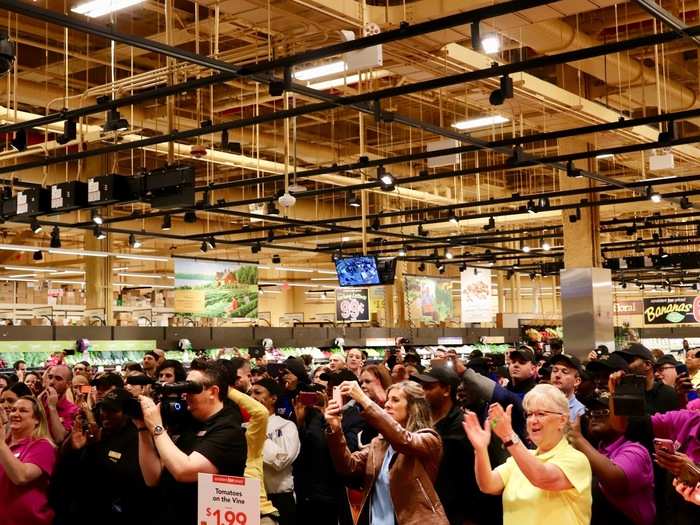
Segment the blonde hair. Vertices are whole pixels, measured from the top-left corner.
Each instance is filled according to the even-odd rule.
[[[390,386],[387,391],[387,396],[394,389],[400,389],[405,395],[407,402],[407,410],[408,416],[405,429],[410,432],[415,432],[422,429],[428,428],[432,428],[432,419],[429,405],[422,386],[414,381],[402,381]]]
[[[527,413],[544,402],[548,407],[559,413],[568,417],[569,411],[569,404],[567,398],[561,391],[551,384],[538,384],[527,393],[523,400],[523,408]]]
[[[49,430],[48,422],[44,408],[41,403],[33,396],[23,396],[18,398],[17,402],[24,400],[29,401],[33,407],[33,416],[39,423],[32,433],[32,439],[36,440],[39,439],[46,439],[53,443]]]

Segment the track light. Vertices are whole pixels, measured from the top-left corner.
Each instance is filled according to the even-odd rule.
[[[60,231],[61,230],[57,227],[59,226],[54,226],[53,230],[52,228],[50,243],[50,248],[61,248]]]
[[[693,206],[692,205],[687,196],[682,196],[680,200],[680,205],[681,209],[689,209]]]
[[[508,270],[506,273],[506,279],[509,280],[513,277],[515,272],[512,270]]]
[[[350,193],[348,200],[348,205],[351,207],[361,207],[361,201],[359,197],[353,193]]]
[[[141,241],[136,238],[135,234],[131,233],[129,236],[129,243],[130,247],[136,249],[136,248],[140,248],[142,245]]]
[[[535,204],[533,200],[531,198],[527,203],[526,208],[527,212],[531,214],[535,214],[537,213],[537,209]]]
[[[370,227],[373,231],[377,231],[381,228],[381,224],[378,216],[375,216],[370,225]]]
[[[631,236],[636,234],[637,232],[636,222],[633,221],[633,222],[632,226],[626,228],[625,233],[626,231],[626,235]]]
[[[547,196],[543,196],[539,198],[538,206],[539,205],[539,210],[545,210],[549,208],[550,206],[549,198]]]
[[[102,240],[106,238],[106,235],[102,229],[99,225],[95,225],[93,229],[93,233],[95,238],[99,240]]]
[[[61,145],[64,145],[77,138],[77,127],[76,122],[73,118],[69,118],[64,121],[64,129],[63,134],[56,137],[56,142]]]
[[[425,270],[425,264],[424,262],[420,262],[417,268],[419,272],[424,272]]]
[[[41,250],[38,250],[33,253],[33,260],[36,261],[42,261],[43,259],[43,254]]]
[[[567,177],[574,178],[581,178],[582,176],[582,170],[575,168],[573,164],[573,161],[569,160],[567,163],[566,170]]]
[[[261,246],[260,242],[256,242],[252,245],[251,246],[251,252],[254,254],[256,254],[260,252],[261,250]]]
[[[531,248],[527,245],[523,245],[522,247],[522,251],[525,253],[529,253],[531,250]]]
[[[466,263],[461,263],[459,267],[459,271],[462,272],[466,271],[467,267]]]
[[[403,246],[399,249],[398,254],[398,256],[401,257],[405,257],[407,253],[406,251],[406,247],[404,246]]]
[[[621,281],[620,285],[622,289],[626,289],[627,288],[627,284],[625,280]]]
[[[267,240],[270,244],[271,243],[273,242],[275,238],[274,231],[273,229],[269,229],[267,232]]]
[[[569,219],[570,223],[575,223],[579,220],[581,219],[581,209],[577,206],[575,213],[576,214],[573,214],[569,215]]]
[[[384,191],[392,191],[395,186],[395,180],[392,174],[386,171],[386,169],[382,166],[377,167],[377,179],[380,184],[380,188]]]
[[[644,251],[644,249],[641,243],[641,239],[638,239],[635,241],[634,248],[635,253],[643,253]]]
[[[118,110],[114,108],[107,111],[107,118],[102,128],[104,132],[114,132],[123,131],[127,130],[129,126],[128,121],[124,118],[122,118]]]
[[[197,222],[197,218],[196,213],[192,210],[190,210],[185,212],[184,217],[184,222],[187,223],[193,224]]]
[[[652,187],[648,186],[646,190],[646,194],[647,196],[652,202],[656,203],[660,203],[662,200],[662,196],[658,192],[654,191]]]
[[[663,131],[658,134],[658,139],[659,145],[664,146],[670,146],[672,142],[676,139],[677,135],[676,130],[676,123],[673,121],[669,121],[667,124],[667,130]]]
[[[34,218],[31,222],[30,227],[31,231],[35,234],[37,234],[41,232],[43,228],[42,227],[40,223],[35,219]]]
[[[278,216],[280,215],[279,211],[276,206],[274,200],[268,203],[267,208],[267,215],[272,216]]]
[[[669,256],[669,254],[662,248],[664,247],[660,247],[658,253],[659,257],[663,259],[668,258]]]
[[[205,253],[208,251],[209,247],[206,241],[202,241],[201,245],[200,246],[200,252],[201,250],[204,254]]]
[[[445,269],[445,265],[443,263],[439,262],[437,262],[436,264],[435,262],[436,269],[441,273],[443,273]]]
[[[171,216],[166,214],[163,218],[162,227],[161,225],[161,230],[165,231],[169,231],[170,230],[172,226],[171,221]]]
[[[25,129],[21,129],[16,131],[14,137],[10,143],[13,150],[19,151],[23,151],[27,149],[27,132]]]
[[[428,232],[426,231],[422,225],[419,225],[417,229],[417,232],[418,236],[425,237],[427,237],[428,236]]]
[[[449,260],[453,259],[454,255],[448,250],[446,248],[445,254],[445,258],[447,258]]]
[[[491,230],[495,228],[495,219],[493,216],[489,218],[487,224],[483,226],[483,229],[486,231]]]
[[[534,280],[535,279],[537,274],[534,272],[532,272],[529,274],[530,280]]]
[[[459,221],[454,211],[450,211],[449,218],[449,222],[455,225],[456,225],[460,222]]]
[[[94,207],[91,211],[91,221],[97,225],[102,225],[103,223],[103,218],[99,210],[95,208]]]
[[[281,263],[281,259],[280,255],[276,254],[274,254],[271,259],[273,264],[279,264]]]
[[[550,251],[551,250],[551,246],[549,242],[545,241],[544,241],[541,246],[542,250],[546,251]]]
[[[210,237],[204,240],[204,241],[208,248],[211,249],[215,249],[216,247],[216,242],[214,238],[215,237]]]
[[[500,88],[495,90],[490,94],[489,101],[494,106],[498,105],[502,105],[506,99],[513,98],[513,80],[507,75],[503,75],[500,79]]]

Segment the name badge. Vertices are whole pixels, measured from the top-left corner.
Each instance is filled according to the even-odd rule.
[[[121,457],[123,455],[119,452],[114,451],[110,450],[109,452],[108,450],[108,457],[114,461],[118,461]]]
[[[196,435],[198,437],[202,437],[206,435],[206,430],[201,430],[203,431],[199,431]]]

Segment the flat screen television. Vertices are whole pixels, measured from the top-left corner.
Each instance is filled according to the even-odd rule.
[[[373,256],[355,256],[351,257],[339,258],[335,261],[338,280],[341,287],[363,286],[376,285],[381,284],[377,266],[377,259]]]
[[[377,264],[378,272],[380,280],[380,284],[385,285],[390,285],[394,284],[396,268],[396,260],[395,256],[390,258],[377,258]]]

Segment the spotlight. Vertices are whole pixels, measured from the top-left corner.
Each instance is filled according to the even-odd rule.
[[[531,198],[527,203],[526,209],[528,213],[532,214],[536,214],[537,212],[536,206],[533,200]]]
[[[653,202],[656,203],[660,203],[662,199],[662,195],[655,191],[654,191],[652,187],[648,186],[646,190],[646,194],[649,199]]]
[[[535,272],[531,272],[529,275],[530,279],[533,280],[536,278],[536,274]]]
[[[278,216],[280,215],[279,211],[276,206],[274,201],[270,201],[267,206],[267,215],[272,216]]]
[[[497,34],[489,34],[482,37],[481,42],[481,47],[482,51],[486,54],[497,54],[500,50],[500,40]]]
[[[680,205],[681,209],[689,209],[693,206],[692,205],[687,196],[682,196],[680,200]]]
[[[659,145],[664,146],[670,146],[672,142],[676,139],[677,135],[676,130],[676,125],[674,121],[669,121],[667,124],[667,130],[663,131],[658,134],[658,139]]]
[[[215,249],[216,247],[216,242],[214,238],[215,237],[210,237],[204,240],[204,241],[209,249]]]
[[[261,245],[259,242],[255,242],[252,246],[251,244],[251,252],[254,254],[259,253],[261,250]]]
[[[25,129],[21,129],[16,131],[14,137],[10,143],[13,150],[19,151],[23,151],[27,149],[27,132]]]
[[[428,236],[428,232],[424,229],[422,225],[419,225],[417,229],[417,232],[418,236],[425,237],[427,237]]]
[[[50,248],[61,248],[60,231],[59,227],[55,225],[51,233],[50,246]]]
[[[406,247],[404,246],[403,246],[399,249],[398,254],[398,256],[401,257],[405,257],[407,253],[406,251]]]
[[[512,270],[508,270],[506,273],[506,279],[509,280],[514,276],[514,271]]]
[[[626,289],[627,287],[627,283],[623,280],[620,285],[622,289]]]
[[[122,118],[118,110],[114,108],[108,111],[107,116],[105,123],[102,127],[104,132],[114,132],[123,131],[127,130],[129,126],[128,121],[124,118]]]
[[[445,269],[445,265],[443,263],[437,262],[436,265],[437,270],[441,273],[443,273]]]
[[[43,228],[42,227],[40,223],[35,219],[34,218],[31,222],[30,227],[31,231],[35,234],[37,234],[41,232]]]
[[[42,261],[43,259],[43,254],[41,250],[38,250],[33,253],[33,260],[36,261]]]
[[[7,73],[10,69],[15,59],[15,47],[14,42],[10,41],[8,35],[4,31],[0,33],[0,75]]]
[[[64,129],[63,134],[56,137],[56,142],[61,145],[64,145],[77,138],[77,127],[76,122],[72,117],[64,121]]]
[[[460,222],[459,221],[454,211],[451,211],[449,217],[449,222],[455,225],[456,225]]]
[[[99,240],[102,240],[106,238],[106,235],[102,229],[99,225],[95,225],[93,229],[93,233],[95,238]]]
[[[664,247],[660,247],[659,250],[658,254],[660,258],[664,259],[669,257],[669,254],[662,248]]]
[[[351,207],[357,207],[355,208],[361,207],[361,200],[358,196],[353,193],[350,193],[348,200],[348,205]]]
[[[187,223],[193,224],[197,222],[197,218],[196,213],[192,210],[190,210],[185,212],[184,217],[184,222]]]
[[[544,241],[541,246],[543,251],[550,251],[551,249],[551,244],[546,241]]]
[[[581,178],[582,176],[582,170],[575,168],[574,169],[573,160],[572,162],[571,160],[567,162],[566,171],[568,177],[573,178]]]
[[[206,241],[202,241],[200,248],[200,252],[201,250],[204,254],[205,253],[208,251],[209,247]]]
[[[528,245],[524,245],[522,248],[522,250],[524,253],[528,253],[532,250],[531,249]]]
[[[453,259],[454,255],[448,250],[446,250],[445,253],[445,258],[447,258],[449,260]]]
[[[577,221],[581,219],[581,210],[577,206],[575,214],[573,214],[569,215],[569,219],[570,223],[576,223]]]
[[[417,268],[419,272],[424,272],[425,270],[425,264],[424,262],[420,262]]]
[[[273,242],[275,237],[273,229],[269,229],[267,232],[267,241],[271,243],[272,242]]]
[[[169,215],[165,215],[163,219],[163,220],[161,228],[163,231],[168,231],[170,230],[172,226],[171,221],[171,216]]]
[[[641,243],[641,240],[639,239],[638,238],[635,242],[634,249],[635,253],[643,253],[644,251],[644,249]]]
[[[272,257],[272,263],[275,264],[279,264],[281,263],[281,259],[280,255],[276,254],[275,253]]]
[[[140,248],[142,245],[141,241],[139,241],[136,237],[133,233],[129,235],[129,243],[130,247],[136,249],[136,248]]]
[[[95,208],[94,207],[91,211],[91,220],[97,225],[102,225],[103,223],[103,219],[99,210]]]
[[[490,94],[489,101],[493,106],[502,105],[506,99],[513,98],[513,82],[511,78],[507,75],[503,75],[500,80],[500,88],[495,90]]]
[[[462,272],[466,271],[467,267],[466,263],[461,263],[459,267],[459,271]]]
[[[539,198],[539,209],[547,210],[550,206],[549,198],[547,196],[543,196]]]
[[[631,236],[636,234],[637,233],[637,229],[636,224],[637,223],[633,222],[632,226],[626,228],[625,233],[626,231],[626,235]]]
[[[373,231],[377,231],[381,228],[381,224],[378,216],[375,216],[370,225],[370,227]]]
[[[223,131],[222,129],[221,136],[220,147],[223,151],[228,149],[229,141],[229,137],[228,130],[224,129]]]
[[[377,169],[377,180],[379,181],[381,189],[384,191],[390,191],[394,190],[395,180],[391,173],[387,172],[383,166],[379,166]]]

